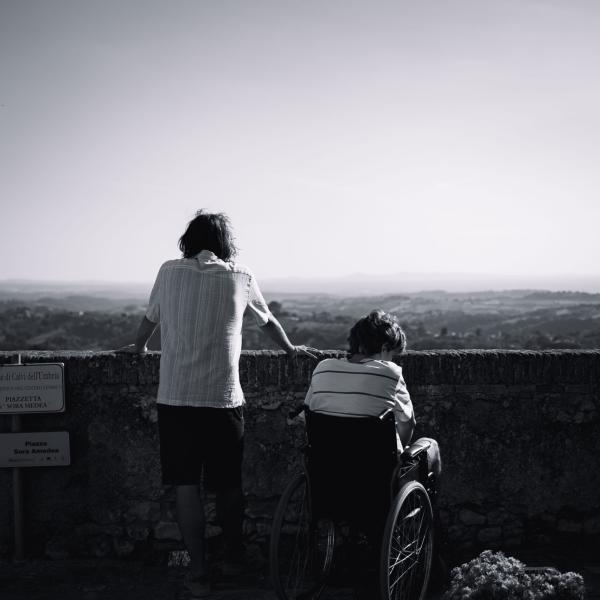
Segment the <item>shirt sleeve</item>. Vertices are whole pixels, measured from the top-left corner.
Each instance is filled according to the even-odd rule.
[[[148,320],[154,323],[160,323],[160,290],[162,287],[162,275],[163,271],[162,266],[158,273],[150,295],[148,307],[145,315]]]
[[[312,381],[310,385],[303,403],[311,409],[312,409],[311,404],[312,399],[313,395],[313,392]]]
[[[266,302],[263,297],[256,280],[253,274],[250,274],[250,285],[247,308],[254,317],[258,325],[261,326],[265,325],[268,321],[271,313]]]
[[[414,411],[411,399],[401,372],[400,372],[395,392],[394,407],[394,412],[397,420],[403,422],[407,422],[411,421],[415,423]]]

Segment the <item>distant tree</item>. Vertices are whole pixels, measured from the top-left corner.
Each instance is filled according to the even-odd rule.
[[[283,307],[281,303],[275,300],[268,303],[268,307],[272,314],[277,317],[277,316],[281,316]]]

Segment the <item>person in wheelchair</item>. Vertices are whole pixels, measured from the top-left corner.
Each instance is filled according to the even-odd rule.
[[[430,572],[436,525],[435,500],[440,483],[441,463],[439,447],[435,439],[423,437],[411,444],[416,421],[413,406],[401,369],[391,359],[406,350],[406,337],[395,317],[379,309],[356,321],[349,334],[349,352],[347,358],[325,359],[315,367],[304,404],[308,437],[307,464],[313,523],[323,518],[350,524],[354,542],[349,546],[354,566],[351,571],[359,598],[422,600],[425,596]],[[285,598],[303,598],[303,594],[288,594]],[[346,445],[340,453],[339,444]]]
[[[381,310],[373,310],[370,314],[358,320],[351,329],[348,337],[349,351],[347,358],[332,358],[321,361],[314,370],[305,403],[312,412],[344,417],[380,416],[388,410],[392,411],[395,419],[398,454],[410,445],[416,423],[412,402],[404,380],[401,367],[392,362],[393,356],[401,354],[406,350],[406,336],[395,317]],[[441,473],[441,461],[438,443],[432,438],[421,437],[411,445],[415,448],[426,447],[428,468],[434,475],[438,490]]]
[[[271,577],[279,600],[316,600],[327,583],[336,554],[342,545],[348,548],[346,564],[351,564],[349,574],[359,598],[386,600],[424,600],[428,589],[434,554],[436,521],[435,500],[441,473],[439,446],[432,438],[421,438],[410,444],[416,422],[411,399],[399,367],[391,359],[405,350],[406,338],[396,318],[378,309],[358,320],[349,333],[349,357],[342,359],[324,359],[314,370],[303,408],[307,435],[302,472],[296,474],[288,483],[275,510],[271,532],[270,551]],[[349,544],[336,544],[336,537],[341,531]],[[296,409],[289,416],[300,414]]]

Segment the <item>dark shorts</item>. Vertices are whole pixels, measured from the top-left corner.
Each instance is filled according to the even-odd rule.
[[[206,490],[218,491],[241,487],[241,469],[243,453],[244,420],[242,407],[230,408],[221,408],[174,406],[157,403],[162,473],[162,480],[164,485],[190,485],[203,484]]]

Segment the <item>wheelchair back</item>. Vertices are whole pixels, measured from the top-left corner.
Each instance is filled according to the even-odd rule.
[[[305,410],[307,438],[306,459],[306,469],[309,481],[313,516],[317,518],[329,518],[335,521],[348,521],[370,529],[374,526],[378,529],[389,510],[391,499],[405,480],[427,478],[427,463],[422,449],[412,455],[403,452],[404,460],[399,461],[394,416],[390,411],[382,417],[342,417]]]

